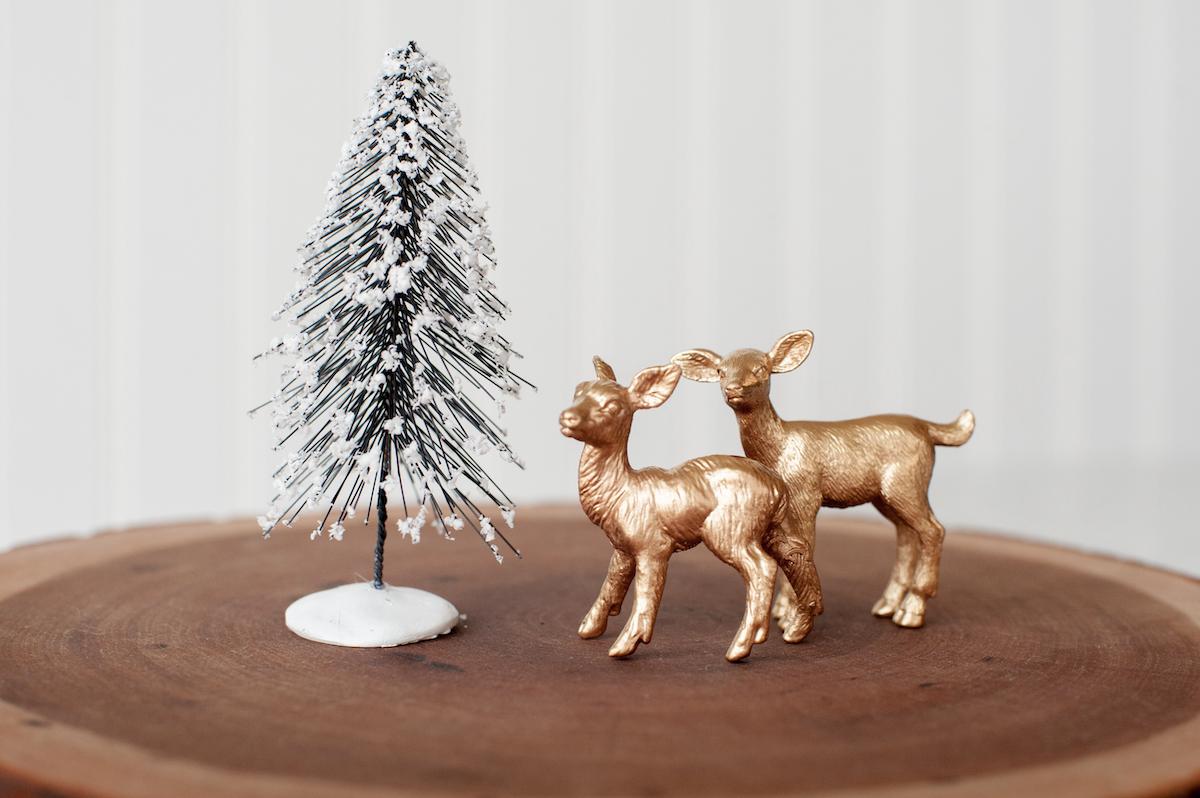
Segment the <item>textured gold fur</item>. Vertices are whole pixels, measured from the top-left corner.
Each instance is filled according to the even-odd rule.
[[[588,518],[605,532],[614,550],[600,594],[578,628],[581,638],[595,638],[605,631],[608,618],[619,613],[630,583],[636,581],[636,602],[625,627],[609,651],[611,656],[629,656],[641,642],[649,643],[663,591],[669,556],[703,542],[716,556],[739,571],[747,586],[746,608],[742,623],[725,656],[731,662],[747,657],[753,645],[766,639],[770,622],[771,597],[778,563],[800,596],[782,621],[786,641],[797,642],[810,631],[814,616],[820,612],[820,592],[808,547],[795,533],[796,525],[784,483],[772,470],[746,457],[717,455],[692,459],[673,469],[631,469],[626,451],[634,411],[662,405],[673,391],[682,373],[677,365],[650,367],[634,377],[628,388],[619,385],[611,368],[599,358],[593,359],[597,379],[579,384],[572,404],[559,415],[561,433],[585,443],[579,466],[579,499]]]
[[[958,446],[970,440],[975,418],[967,409],[951,424],[939,424],[906,415],[881,415],[834,422],[782,421],[769,398],[771,374],[794,370],[809,356],[814,335],[806,330],[785,335],[767,352],[751,349],[737,350],[723,357],[707,349],[686,350],[671,358],[690,380],[719,383],[726,402],[735,412],[745,455],[774,469],[785,480],[806,551],[813,552],[816,513],[822,506],[847,507],[870,502],[897,527],[898,555],[889,582],[872,612],[906,628],[923,625],[927,602],[936,592],[944,531],[928,504],[928,488],[935,460],[934,445]],[[776,602],[775,615],[787,618],[796,600],[786,585]]]

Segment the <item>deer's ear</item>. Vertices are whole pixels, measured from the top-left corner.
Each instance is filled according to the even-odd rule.
[[[638,373],[631,382],[628,391],[635,408],[640,409],[654,408],[664,403],[671,395],[678,383],[682,373],[679,366],[673,364],[647,368]]]
[[[703,349],[693,349],[680,352],[672,357],[672,362],[681,368],[683,376],[691,380],[703,382],[713,382],[719,380],[719,372],[721,357],[711,350]]]
[[[785,335],[774,344],[768,357],[772,373],[781,373],[793,370],[802,364],[809,354],[813,344],[813,334],[807,330],[803,330]]]
[[[615,373],[610,365],[598,356],[594,356],[593,361],[596,377],[599,379],[604,379],[616,381]]]

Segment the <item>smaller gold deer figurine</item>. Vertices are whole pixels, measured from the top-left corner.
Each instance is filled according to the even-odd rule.
[[[609,616],[619,614],[630,583],[636,579],[636,602],[625,627],[608,652],[619,658],[633,653],[640,642],[650,642],[664,586],[668,559],[672,554],[703,542],[716,556],[739,571],[746,583],[747,597],[744,617],[725,658],[732,662],[746,657],[754,644],[765,641],[769,629],[771,600],[778,565],[782,565],[799,600],[796,609],[784,621],[786,641],[797,642],[811,629],[813,616],[820,612],[819,593],[809,551],[795,534],[786,485],[771,469],[741,456],[709,456],[690,460],[674,469],[631,469],[626,450],[634,412],[659,406],[668,399],[680,379],[681,369],[674,365],[649,367],[636,375],[627,389],[617,383],[612,368],[598,357],[593,359],[596,379],[578,384],[572,405],[560,414],[561,434],[585,443],[579,467],[579,500],[589,519],[604,531],[614,549],[606,578],[597,599],[578,630],[585,640],[603,634]]]
[[[923,626],[927,600],[936,594],[944,530],[930,507],[927,494],[935,458],[934,446],[961,446],[971,438],[975,422],[972,412],[965,409],[953,423],[940,424],[905,415],[883,415],[833,422],[781,420],[769,398],[771,374],[789,372],[801,366],[811,350],[814,334],[804,329],[781,337],[768,352],[742,348],[723,357],[708,349],[686,350],[671,358],[689,379],[704,382],[719,382],[726,404],[734,411],[746,455],[775,469],[787,483],[806,551],[813,552],[816,515],[822,506],[847,507],[871,502],[896,528],[899,552],[889,582],[872,611],[878,617],[888,617],[899,626],[913,628]],[[776,607],[776,615],[787,615],[792,599],[785,584]]]

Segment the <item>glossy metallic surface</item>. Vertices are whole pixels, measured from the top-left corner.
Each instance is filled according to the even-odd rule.
[[[723,357],[703,348],[679,353],[672,359],[690,380],[719,383],[726,404],[734,411],[746,455],[774,469],[786,482],[806,551],[813,552],[816,513],[822,506],[843,507],[871,503],[897,527],[898,557],[885,590],[871,611],[879,617],[889,617],[899,626],[914,628],[923,625],[927,602],[936,592],[944,530],[929,506],[927,494],[935,458],[934,446],[960,446],[969,440],[974,428],[974,415],[965,409],[953,423],[939,424],[904,415],[881,415],[835,422],[783,421],[769,399],[771,374],[792,371],[807,358],[814,339],[808,330],[786,334],[767,352],[751,349],[737,350]],[[792,612],[794,598],[785,584],[776,603],[776,616]]]
[[[626,450],[634,412],[659,406],[673,393],[682,373],[676,364],[647,368],[636,375],[627,388],[619,384],[610,366],[594,357],[596,379],[578,384],[572,404],[559,415],[561,433],[585,443],[579,467],[579,500],[589,519],[604,531],[614,550],[600,594],[577,630],[582,638],[595,638],[605,631],[609,616],[618,615],[630,583],[636,583],[635,604],[626,625],[610,649],[611,657],[631,655],[641,642],[649,643],[662,596],[669,556],[703,542],[719,558],[736,569],[747,583],[746,613],[725,657],[731,662],[747,657],[753,645],[766,639],[770,623],[771,598],[778,564],[801,599],[792,602],[781,622],[786,640],[797,643],[811,629],[814,616],[820,612],[820,589],[812,563],[810,540],[801,536],[789,502],[787,488],[778,475],[758,462],[743,457],[719,455],[692,459],[675,468],[631,469]]]

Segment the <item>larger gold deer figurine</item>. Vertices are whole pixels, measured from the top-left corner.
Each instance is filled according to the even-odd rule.
[[[716,556],[739,571],[745,581],[747,594],[744,617],[725,658],[732,662],[748,656],[753,645],[766,640],[778,562],[799,598],[781,621],[786,641],[797,642],[812,628],[813,615],[819,612],[820,589],[805,540],[798,536],[785,484],[775,472],[748,458],[722,455],[692,459],[673,469],[631,469],[626,450],[634,412],[659,406],[673,393],[682,373],[675,364],[648,368],[635,375],[627,388],[618,384],[611,367],[598,357],[593,359],[596,379],[578,384],[572,404],[559,415],[561,433],[585,443],[578,472],[580,502],[589,519],[604,531],[614,550],[600,593],[577,632],[582,638],[595,638],[605,631],[609,616],[618,614],[631,582],[636,581],[636,600],[628,621],[608,653],[616,658],[632,654],[640,642],[650,642],[663,591],[668,560],[673,553],[704,543]]]
[[[782,421],[769,399],[771,374],[793,371],[807,358],[813,343],[813,334],[806,330],[784,335],[768,353],[752,349],[740,349],[722,357],[707,349],[686,350],[671,358],[689,379],[704,382],[719,382],[725,401],[735,414],[745,455],[774,468],[787,483],[806,552],[814,551],[815,518],[821,506],[848,507],[870,502],[897,528],[898,556],[887,586],[871,611],[878,617],[889,617],[899,626],[913,628],[923,626],[927,601],[936,593],[944,529],[931,510],[927,495],[933,467],[935,446],[961,446],[971,438],[975,416],[967,409],[951,424],[940,424],[905,415],[882,415],[834,422]],[[776,606],[776,615],[789,613],[794,599],[785,585]]]

